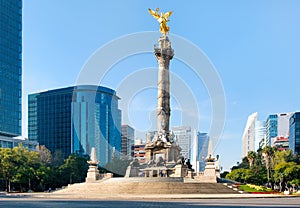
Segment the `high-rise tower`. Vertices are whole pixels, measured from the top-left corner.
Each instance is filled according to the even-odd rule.
[[[21,134],[21,106],[22,84],[22,0],[0,0],[0,133],[6,133],[17,136]]]

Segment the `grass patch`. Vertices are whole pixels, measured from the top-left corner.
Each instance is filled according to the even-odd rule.
[[[250,186],[244,185],[239,185],[238,188],[243,191],[246,192],[257,192],[259,191],[253,188],[248,187]]]
[[[272,192],[272,190],[261,186],[255,186],[249,187],[249,185],[239,185],[238,188],[243,191],[246,192],[250,193],[255,192],[255,193],[260,192]]]

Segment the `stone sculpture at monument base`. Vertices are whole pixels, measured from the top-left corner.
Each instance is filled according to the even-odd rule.
[[[89,167],[87,174],[86,181],[87,183],[94,182],[95,182],[100,179],[100,175],[98,169],[98,165],[99,163],[96,158],[96,152],[95,147],[92,147],[91,154],[91,159],[92,160],[88,161]]]

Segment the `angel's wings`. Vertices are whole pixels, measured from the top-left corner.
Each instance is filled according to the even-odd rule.
[[[148,10],[151,15],[156,19],[158,20],[161,16],[157,13],[149,8]]]
[[[164,14],[165,19],[169,19],[167,18],[172,15],[173,12],[171,11],[166,13],[165,12],[165,16]]]

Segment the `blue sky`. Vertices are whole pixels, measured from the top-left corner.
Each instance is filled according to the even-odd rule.
[[[257,111],[261,120],[265,120],[268,114],[280,112],[286,112],[299,111],[300,100],[298,82],[300,75],[300,1],[294,0],[260,0],[244,1],[234,0],[220,1],[212,0],[208,1],[142,0],[130,0],[126,1],[118,0],[105,1],[93,0],[32,0],[23,2],[23,134],[27,136],[27,95],[34,92],[67,86],[75,84],[81,70],[91,55],[105,44],[115,39],[128,34],[146,31],[157,31],[159,27],[158,23],[148,14],[147,9],[159,7],[163,11],[175,11],[170,18],[171,34],[178,35],[193,43],[203,51],[214,65],[222,81],[226,98],[226,124],[221,139],[214,152],[221,155],[220,159],[221,165],[227,170],[241,159],[241,138],[248,115]],[[193,89],[195,98],[198,104],[201,119],[198,129],[203,132],[208,132],[211,113],[210,98],[202,81],[196,80],[192,73],[188,73],[188,67],[174,59],[171,64],[171,70],[184,80]],[[152,127],[148,118],[154,116],[156,93],[153,89],[143,90],[138,96],[133,98],[130,110],[132,124],[142,131]],[[118,86],[119,80],[136,70],[149,67],[155,68],[157,64],[153,54],[143,54],[124,60],[115,65],[112,76],[103,84],[114,89]],[[180,101],[173,100],[172,125],[179,125],[180,111],[177,105]],[[155,44],[150,41],[149,45]],[[147,117],[144,122],[143,116]]]

